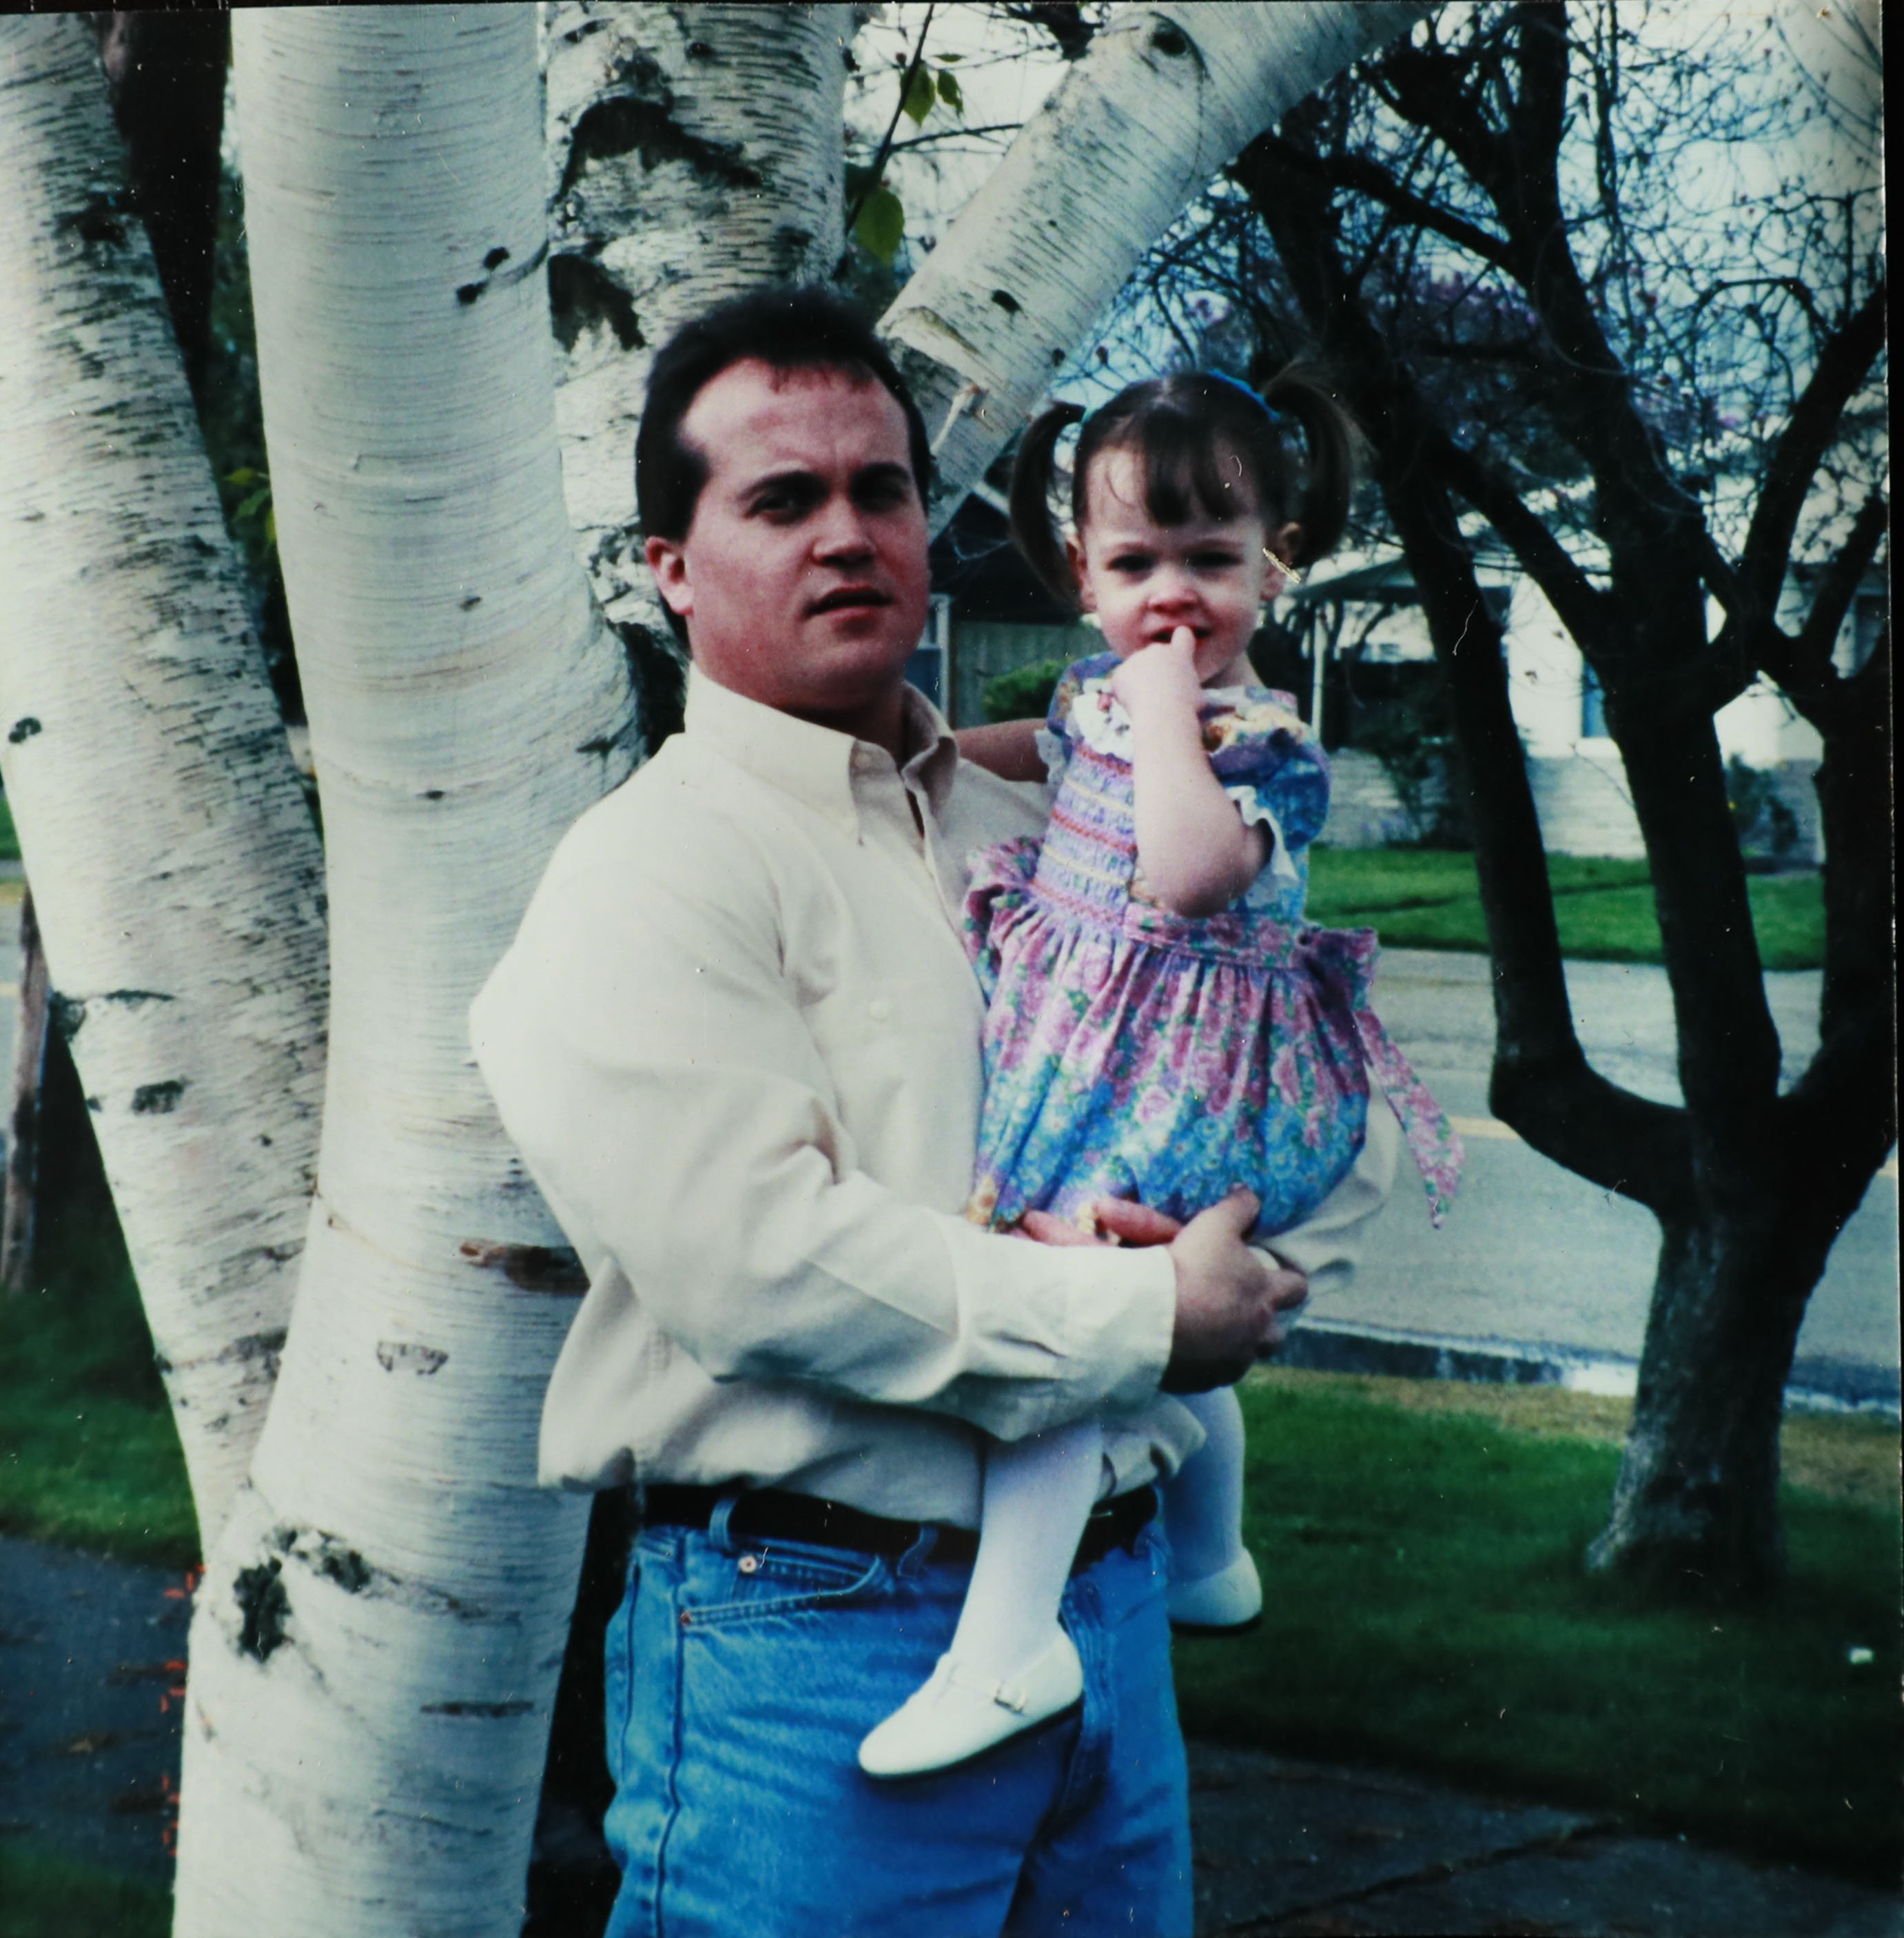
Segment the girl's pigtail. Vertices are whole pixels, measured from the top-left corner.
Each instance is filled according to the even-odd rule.
[[[1050,500],[1056,440],[1068,427],[1083,420],[1086,412],[1073,403],[1054,404],[1035,420],[1025,432],[1014,465],[1009,496],[1010,533],[1013,542],[1038,577],[1056,597],[1067,604],[1077,604],[1077,587],[1051,512]]]
[[[1361,435],[1353,420],[1313,367],[1292,365],[1258,384],[1262,396],[1274,412],[1292,416],[1301,427],[1307,451],[1306,482],[1299,506],[1291,507],[1289,514],[1301,527],[1292,563],[1303,569],[1331,551],[1341,539],[1347,524],[1357,472]]]

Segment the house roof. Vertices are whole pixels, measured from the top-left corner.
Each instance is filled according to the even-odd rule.
[[[997,494],[976,492],[967,497],[930,547],[932,590],[950,597],[961,619],[1047,625],[1070,624],[1077,618],[1075,609],[1057,599],[1046,588],[1010,542],[1007,515]]]

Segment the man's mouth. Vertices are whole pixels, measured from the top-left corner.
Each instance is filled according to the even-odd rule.
[[[858,585],[836,588],[811,603],[806,609],[810,617],[834,612],[886,606],[892,603],[890,596],[874,586]]]

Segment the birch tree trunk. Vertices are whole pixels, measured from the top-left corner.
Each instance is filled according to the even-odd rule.
[[[598,601],[626,639],[657,713],[664,713],[682,656],[642,560],[636,522],[633,451],[653,354],[682,324],[715,302],[764,282],[812,281],[830,276],[842,250],[845,51],[864,9],[848,6],[606,4],[606,0],[559,0],[542,8],[551,187],[550,299],[558,347],[557,413],[569,515]]]
[[[1177,0],[1121,8],[1073,66],[888,311],[879,327],[925,415],[937,462],[932,528],[941,527],[1007,442],[1026,421],[1054,375],[1154,241],[1243,146],[1326,80],[1435,10],[1417,0],[1380,0],[1380,4],[1237,4],[1237,0]]]
[[[79,1069],[182,1440],[202,1533],[208,1546],[251,1458],[287,1323],[314,1166],[323,1054],[321,860],[255,638],[149,244],[129,217],[99,59],[84,17],[38,15],[0,23],[0,764],[29,867],[53,990],[52,1010]]]
[[[529,8],[266,10],[235,17],[235,62],[265,417],[279,535],[324,814],[332,904],[332,1046],[317,1191],[300,1296],[263,1444],[199,1595],[192,1633],[176,1930],[185,1935],[515,1932],[539,1780],[584,1529],[584,1502],[536,1488],[534,1451],[542,1394],[580,1283],[490,1107],[466,1043],[466,1006],[506,944],[559,832],[628,769],[634,726],[625,664],[575,563],[562,501],[546,305],[544,131]]]
[[[38,1204],[39,1117],[47,1055],[50,995],[44,955],[29,885],[23,895],[20,928],[20,971],[11,1108],[7,1117],[4,1188],[0,1189],[0,1291],[20,1291],[27,1285],[35,1259]]]

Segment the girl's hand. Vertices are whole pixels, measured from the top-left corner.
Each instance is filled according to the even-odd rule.
[[[1022,1235],[1040,1243],[1059,1246],[1125,1244],[1140,1247],[1169,1244],[1183,1228],[1181,1222],[1131,1199],[1107,1198],[1098,1200],[1093,1209],[1102,1236],[1089,1235],[1074,1224],[1043,1210],[1025,1212],[1019,1228]]]
[[[1195,716],[1201,703],[1202,691],[1195,666],[1195,635],[1188,626],[1179,626],[1167,642],[1146,646],[1121,662],[1111,676],[1110,685],[1113,695],[1134,718],[1141,712],[1174,711]]]

